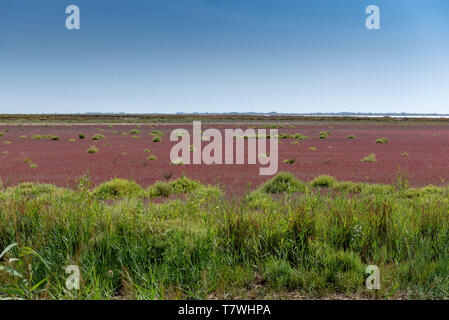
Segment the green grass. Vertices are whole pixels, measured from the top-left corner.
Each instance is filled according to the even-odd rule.
[[[309,151],[316,151],[317,150],[316,147],[311,147],[310,146]]]
[[[283,163],[288,164],[293,164],[295,163],[295,159],[293,158],[288,158],[284,160]]]
[[[88,149],[87,148],[87,152],[91,154],[98,153],[98,151],[99,151],[97,147],[93,146],[89,146],[91,147]]]
[[[375,140],[375,143],[381,144],[385,144],[389,142],[388,138],[379,138]]]
[[[363,158],[361,161],[371,163],[371,162],[375,162],[377,161],[376,156],[374,153],[371,153],[371,154]]]
[[[348,138],[349,139],[351,140],[356,138],[356,136],[354,135],[349,135]]]
[[[152,142],[160,142],[161,140],[160,136],[155,136],[152,140]]]
[[[322,175],[315,178],[315,179],[310,182],[310,185],[314,187],[329,187],[327,188],[333,187],[336,182],[336,180],[334,177],[327,175]]]
[[[154,183],[146,190],[132,180],[114,179],[94,188],[89,176],[81,178],[76,189],[72,190],[45,184],[24,183],[0,190],[0,298],[41,299],[222,299],[250,299],[301,296],[310,298],[339,297],[394,299],[449,299],[449,247],[449,188],[430,185],[422,188],[409,188],[406,179],[401,174],[393,185],[368,184],[348,181],[340,182],[329,176],[319,176],[309,183],[301,182],[289,173],[280,173],[237,202],[225,196],[219,188],[203,185],[184,176],[175,180]],[[376,264],[381,271],[381,289],[375,294],[364,287],[366,266]],[[79,265],[82,279],[79,291],[70,293],[65,287],[66,276],[65,267],[69,265]],[[154,198],[165,198],[170,196],[174,198],[153,202]],[[325,185],[330,191],[323,192],[318,188]]]
[[[100,140],[105,139],[105,136],[101,134],[96,134],[92,136],[92,140],[96,141]]]
[[[78,135],[79,139],[85,139],[86,135],[85,137],[85,134],[80,134]]]

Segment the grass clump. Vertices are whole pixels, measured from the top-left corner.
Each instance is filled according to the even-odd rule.
[[[160,136],[155,136],[152,140],[152,142],[160,142],[161,140]]]
[[[137,129],[134,129],[130,131],[129,134],[133,135],[137,135],[141,133],[141,131]]]
[[[169,183],[172,188],[174,194],[184,194],[189,193],[195,190],[201,186],[201,184],[196,181],[189,179],[183,174],[179,179],[174,180]]]
[[[147,160],[156,160],[157,158],[157,156],[153,155],[151,155],[147,157]]]
[[[311,147],[310,146],[309,151],[316,151],[317,150],[316,147]]]
[[[173,189],[171,184],[167,182],[159,181],[150,186],[148,192],[151,198],[152,197],[168,197],[173,193]]]
[[[270,194],[277,194],[286,193],[303,192],[305,189],[305,184],[300,181],[292,174],[288,172],[280,172],[273,178],[268,181],[262,185],[261,190],[262,192]]]
[[[403,157],[407,157],[410,155],[406,152],[404,152],[400,155]]]
[[[60,139],[60,137],[58,136],[51,136],[50,140],[51,139],[53,141],[59,141]]]
[[[371,153],[371,154],[365,157],[360,161],[370,163],[372,162],[376,162],[377,161],[376,156],[374,153]]]
[[[148,149],[145,149],[144,152],[145,153],[149,153],[152,152]]]
[[[85,139],[86,135],[85,137],[85,134],[80,134],[78,135],[79,139]]]
[[[96,141],[100,140],[105,139],[105,136],[101,134],[96,134],[92,136],[92,140]]]
[[[324,131],[326,132],[320,132],[318,137],[320,138],[318,139],[326,139],[330,134],[330,132],[328,131]]]
[[[351,140],[356,138],[356,136],[354,135],[349,135],[347,138]]]
[[[300,133],[294,135],[294,139],[302,141],[303,140],[307,139],[307,136],[303,135]]]
[[[161,131],[157,130],[153,130],[150,134],[152,136],[162,136],[164,135]]]
[[[310,184],[313,187],[324,187],[331,188],[335,185],[337,181],[334,177],[327,175],[320,175],[311,181]]]
[[[94,190],[93,194],[97,197],[101,199],[114,199],[121,198],[127,196],[127,197],[136,196],[140,196],[143,190],[140,185],[133,181],[118,178],[114,178],[113,180],[103,183]]]
[[[97,151],[99,151],[97,147],[93,146],[90,146],[89,150],[88,148],[87,151],[89,154],[94,154],[99,152]]]
[[[288,164],[294,164],[295,162],[295,158],[288,158],[284,160],[283,163]]]
[[[380,144],[387,144],[389,142],[388,138],[384,138],[386,137],[382,138],[379,138],[375,140],[375,143]]]

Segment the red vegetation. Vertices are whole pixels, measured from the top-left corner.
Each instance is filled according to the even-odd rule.
[[[183,173],[190,178],[213,184],[218,183],[234,194],[242,194],[250,183],[253,188],[271,177],[259,175],[260,164],[252,165],[174,165],[170,163],[170,149],[176,143],[169,140],[170,132],[176,128],[187,128],[191,133],[192,125],[141,125],[139,138],[132,138],[133,134],[121,135],[122,132],[130,132],[137,125],[114,125],[112,129],[105,125],[55,125],[50,127],[38,126],[13,126],[9,125],[0,127],[0,131],[6,134],[0,138],[0,176],[5,186],[27,181],[36,181],[44,183],[54,183],[60,186],[72,186],[81,175],[88,174],[96,184],[115,177],[132,178],[144,187],[166,177],[177,178]],[[329,174],[341,180],[387,183],[394,182],[399,166],[402,173],[406,173],[412,186],[421,186],[429,184],[442,185],[449,179],[449,127],[434,125],[413,125],[403,126],[383,124],[357,125],[338,125],[322,126],[304,124],[279,129],[279,133],[295,134],[299,133],[310,137],[292,146],[293,139],[280,139],[279,152],[279,171],[291,171],[301,180],[308,181],[321,174]],[[156,129],[162,131],[164,135],[159,143],[152,142],[153,137],[148,134]],[[36,134],[61,137],[59,141],[48,139],[34,140],[30,138]],[[236,126],[203,124],[203,130],[212,127],[222,130]],[[377,162],[367,163],[360,160],[372,153],[376,154]],[[390,141],[386,144],[376,144],[375,140],[380,137],[387,137]],[[107,138],[97,141],[92,141],[91,137],[99,132]],[[93,145],[100,149],[98,153],[90,154],[85,151]],[[326,139],[319,139],[318,134],[323,131],[332,132]],[[22,161],[28,157],[33,164],[37,164],[37,168],[31,168],[29,163]],[[295,162],[291,164],[282,163],[286,158],[294,158]],[[77,138],[80,133],[86,134],[85,140]],[[147,160],[149,155],[157,156],[156,160]],[[348,135],[355,135],[356,139],[348,139]],[[315,147],[317,151],[309,151],[309,147]],[[149,149],[151,153],[144,153],[144,149]],[[4,145],[3,141],[12,141]],[[203,141],[203,147],[209,142]],[[70,142],[71,137],[77,141]],[[8,150],[8,154],[1,153]]]

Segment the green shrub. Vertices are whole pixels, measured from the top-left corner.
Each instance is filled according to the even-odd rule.
[[[315,151],[318,150],[314,147],[311,147],[310,146],[309,151]]]
[[[158,158],[154,155],[149,155],[151,156],[147,157],[147,160],[155,160]]]
[[[377,161],[376,157],[377,156],[373,153],[369,155],[361,160],[361,161],[370,163],[371,162],[375,162]]]
[[[152,142],[160,142],[161,140],[162,139],[158,136],[155,136],[152,140]]]
[[[124,179],[114,178],[114,179],[101,184],[94,190],[93,194],[101,199],[114,199],[121,198],[127,196],[140,196],[143,190],[136,182]]]
[[[173,193],[173,189],[170,183],[161,181],[158,181],[151,186],[150,185],[149,191],[149,195],[152,197],[168,197]]]
[[[349,134],[348,139],[354,139],[357,137],[354,135],[350,135]]]
[[[341,192],[358,193],[360,193],[364,186],[364,184],[362,183],[358,183],[350,181],[343,181],[339,182],[336,182],[333,187],[333,189]]]
[[[286,172],[280,172],[273,178],[268,181],[262,185],[261,190],[266,193],[279,194],[283,193],[304,192],[306,187],[305,188],[305,184],[298,180],[293,174]]]
[[[174,194],[182,194],[189,193],[202,185],[193,180],[189,179],[183,175],[179,178],[169,183],[172,188]]]
[[[141,132],[141,131],[137,129],[134,129],[130,131],[129,134],[136,135],[140,134]]]
[[[91,146],[88,150],[87,148],[87,152],[91,154],[98,153],[98,151],[99,151],[97,147],[93,146]]]
[[[161,131],[157,130],[153,130],[150,134],[150,135],[155,136],[162,136],[164,135]]]
[[[95,134],[92,138],[92,140],[97,141],[105,138],[105,136],[101,134]]]
[[[301,135],[303,134],[299,133],[295,135],[294,138],[294,139],[298,140],[302,140],[300,141],[307,139],[307,136]]]
[[[321,175],[317,177],[310,182],[310,185],[314,187],[325,187],[332,188],[335,184],[337,182],[335,178],[331,176],[327,175]]]
[[[294,288],[295,286],[295,271],[291,266],[288,261],[281,259],[269,259],[264,263],[263,270],[263,276],[265,281],[269,287],[277,289]]]
[[[385,138],[380,138],[376,139],[375,143],[381,144],[385,144],[389,142],[388,138],[383,137]]]
[[[79,139],[85,139],[85,134],[80,134],[78,135]]]
[[[58,136],[52,136],[51,139],[53,141],[59,141],[60,139],[60,137]]]
[[[293,164],[295,163],[295,159],[293,158],[288,158],[284,160],[283,163],[288,164]]]

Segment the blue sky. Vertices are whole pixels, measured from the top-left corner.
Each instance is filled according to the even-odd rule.
[[[312,0],[89,0],[1,0],[0,5],[0,113],[62,113],[95,112],[169,113],[180,112],[293,112],[297,113],[320,112],[430,112],[449,113],[449,0]],[[65,7],[71,4],[79,5],[81,13],[81,30],[68,31],[65,27]],[[381,30],[365,29],[365,8],[371,4],[379,5],[381,12]]]

